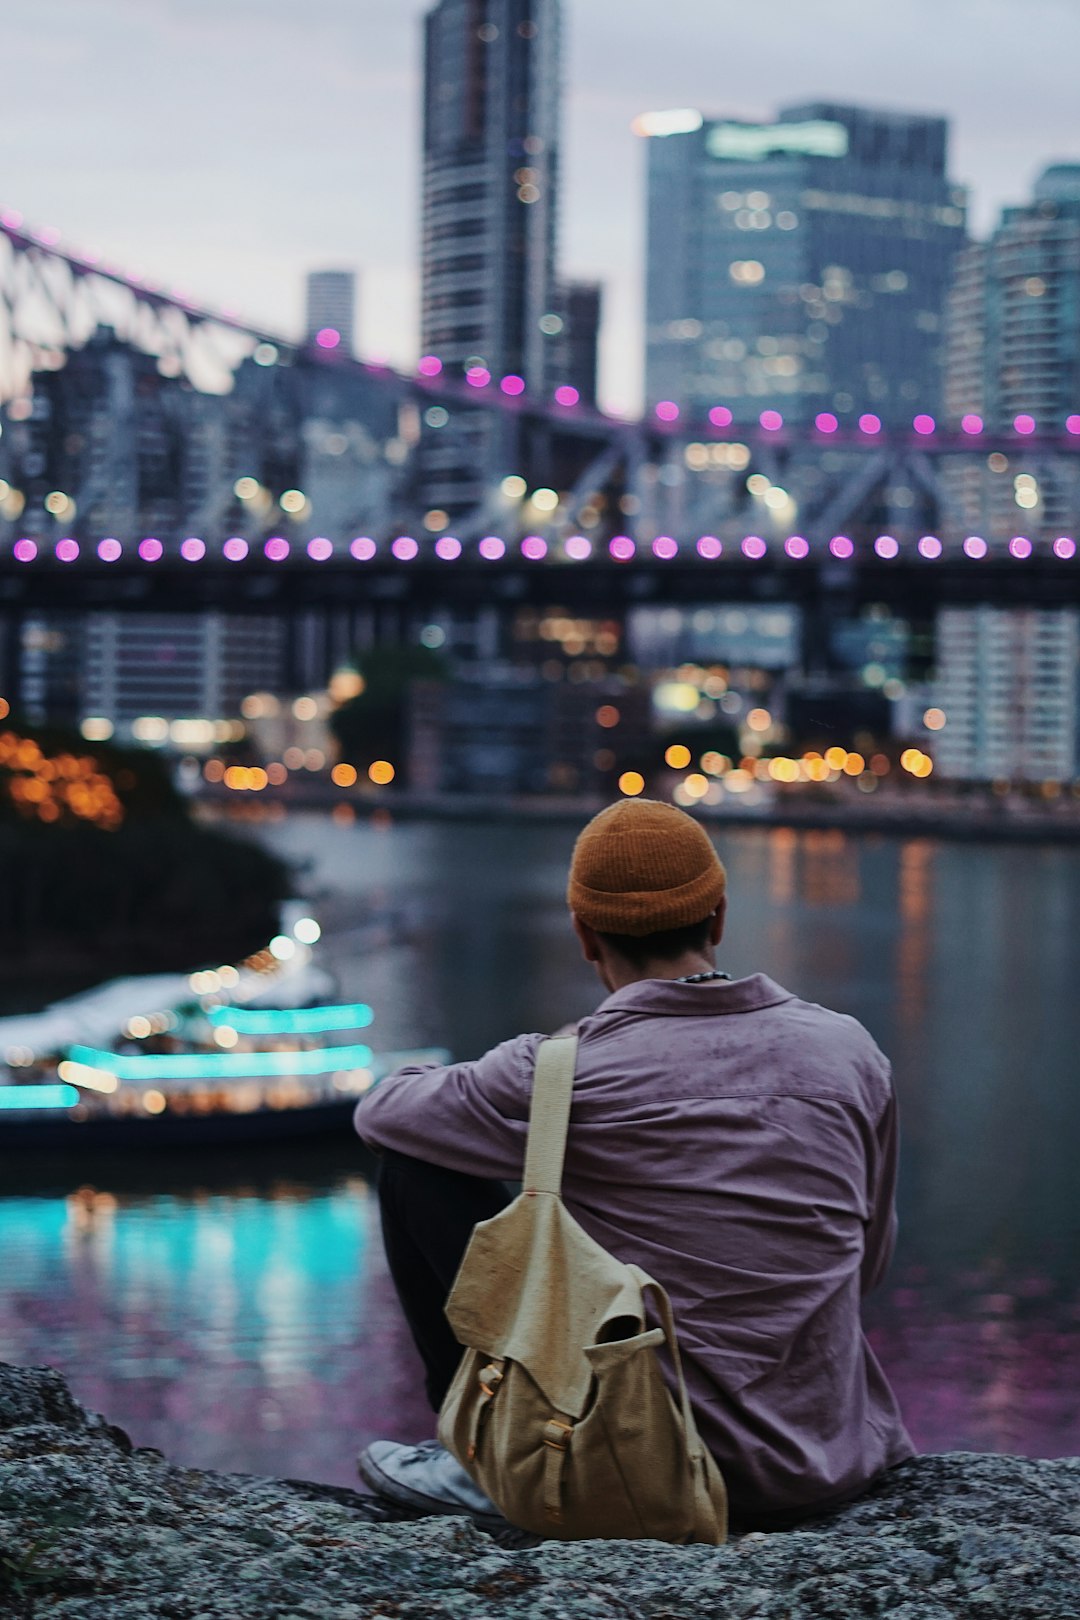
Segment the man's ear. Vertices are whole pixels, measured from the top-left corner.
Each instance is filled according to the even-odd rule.
[[[588,962],[596,962],[600,960],[599,944],[595,931],[581,920],[575,912],[571,912],[572,925],[579,941],[584,959]]]
[[[723,936],[726,917],[727,898],[725,894],[721,899],[714,911],[709,934],[709,941],[714,946],[719,944]]]

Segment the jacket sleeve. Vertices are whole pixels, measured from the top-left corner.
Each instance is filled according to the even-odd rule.
[[[521,1035],[492,1049],[477,1061],[443,1066],[406,1067],[393,1073],[362,1098],[354,1113],[355,1130],[371,1147],[391,1149],[430,1163],[481,1177],[520,1179],[523,1169],[535,1055],[542,1035]]]
[[[866,1227],[864,1253],[861,1269],[861,1293],[865,1295],[878,1286],[886,1274],[894,1252],[898,1225],[895,1199],[897,1183],[899,1139],[897,1103],[886,1066],[888,1098],[874,1133],[873,1147],[868,1165],[868,1190],[870,1213]]]

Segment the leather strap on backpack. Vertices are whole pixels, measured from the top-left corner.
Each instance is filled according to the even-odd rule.
[[[537,1053],[531,1099],[528,1137],[524,1172],[523,1191],[529,1195],[542,1192],[559,1196],[573,1087],[578,1039],[576,1035],[549,1038],[543,1041]]]

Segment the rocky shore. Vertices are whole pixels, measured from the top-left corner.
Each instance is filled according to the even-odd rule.
[[[155,1451],[133,1448],[126,1434],[78,1406],[59,1373],[0,1366],[0,1615],[5,1620],[448,1620],[838,1620],[877,1615],[889,1620],[1077,1620],[1080,1615],[1080,1458],[1049,1461],[966,1453],[923,1456],[905,1464],[860,1502],[794,1533],[745,1535],[722,1548],[675,1548],[653,1542],[546,1544],[526,1549],[499,1545],[462,1518],[383,1522],[371,1499],[344,1489],[176,1468]]]

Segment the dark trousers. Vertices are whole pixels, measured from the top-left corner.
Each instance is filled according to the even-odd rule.
[[[474,1226],[500,1212],[511,1200],[510,1190],[502,1181],[483,1179],[433,1165],[390,1150],[382,1150],[379,1159],[377,1185],[387,1262],[402,1308],[425,1369],[427,1396],[434,1411],[438,1412],[463,1353],[444,1316],[444,1307]]]
[[[463,1353],[444,1316],[444,1307],[474,1226],[500,1212],[511,1200],[511,1191],[502,1181],[482,1179],[433,1165],[390,1150],[380,1151],[377,1186],[388,1265],[406,1320],[425,1368],[427,1396],[437,1413]],[[746,1509],[733,1502],[729,1528],[734,1535],[755,1529],[784,1530],[830,1510],[820,1507],[772,1514]]]

